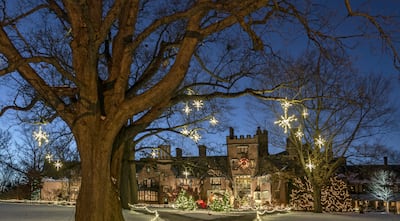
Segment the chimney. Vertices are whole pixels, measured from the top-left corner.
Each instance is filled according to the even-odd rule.
[[[234,130],[231,126],[229,129],[229,138],[232,139],[234,138]]]
[[[169,159],[171,157],[170,152],[171,154],[171,150],[170,145],[160,145],[159,148],[159,159]]]
[[[206,157],[206,146],[204,145],[200,145],[198,146],[199,152],[199,157]]]
[[[384,160],[384,166],[387,166],[388,164],[388,159],[385,155]]]

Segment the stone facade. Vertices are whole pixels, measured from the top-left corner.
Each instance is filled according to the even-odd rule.
[[[233,128],[230,128],[229,136],[226,137],[227,149],[227,156],[206,156],[206,148],[203,144],[199,146],[199,154],[195,157],[190,157],[182,156],[182,150],[177,148],[175,157],[171,156],[171,151],[170,146],[161,146],[157,148],[158,154],[150,158],[143,158],[136,162],[137,167],[138,189],[138,203],[166,203],[173,202],[181,189],[185,189],[189,193],[197,200],[202,200],[209,203],[212,198],[221,196],[227,191],[231,197],[232,203],[238,206],[250,206],[268,204],[287,204],[287,183],[284,176],[281,177],[270,174],[280,170],[279,165],[274,164],[274,159],[278,156],[271,156],[268,152],[268,133],[258,128],[255,135],[239,136],[235,136]]]

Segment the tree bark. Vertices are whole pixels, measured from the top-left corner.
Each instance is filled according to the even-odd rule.
[[[110,158],[111,158],[112,142],[107,142],[106,138],[102,139],[88,139],[77,137],[77,141],[80,150],[81,164],[81,174],[82,178],[80,192],[77,201],[75,219],[77,221],[124,221],[121,205],[119,198],[118,189],[111,177]],[[98,133],[97,138],[102,134]]]
[[[130,169],[129,178],[131,191],[130,192],[130,200],[132,204],[134,204],[138,203],[138,197],[137,192],[138,194],[138,189],[136,173],[136,164],[133,162],[131,162],[130,165]]]
[[[122,208],[126,209],[130,208],[129,207],[128,203],[132,203],[130,199],[130,191],[131,193],[129,174],[130,176],[130,170],[129,163],[127,159],[124,159],[122,163],[121,179],[120,188],[120,195]]]
[[[317,213],[322,213],[321,195],[321,188],[322,190],[321,186],[317,185],[313,185],[313,192],[314,208],[314,212]]]

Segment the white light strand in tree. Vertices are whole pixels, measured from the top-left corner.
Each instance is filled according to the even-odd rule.
[[[280,120],[273,122],[276,124],[277,124],[284,129],[284,133],[288,133],[288,130],[291,129],[291,122],[297,120],[295,116],[294,115],[288,116],[288,108],[292,105],[287,101],[285,101],[281,103],[281,105],[284,111],[284,115],[280,117]]]
[[[47,144],[49,142],[48,138],[48,134],[44,131],[42,130],[42,126],[39,126],[39,130],[38,131],[34,131],[33,134],[34,139],[38,142],[38,146],[41,147],[43,143],[43,142]]]

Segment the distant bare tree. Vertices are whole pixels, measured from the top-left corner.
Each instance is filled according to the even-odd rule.
[[[395,173],[391,171],[381,170],[379,170],[372,174],[370,181],[369,188],[371,195],[375,197],[377,199],[386,202],[386,212],[389,213],[390,200],[392,199],[394,195],[393,186],[395,178]]]
[[[283,90],[278,91],[280,97],[287,97],[282,100],[282,108],[286,109],[285,113],[279,112],[281,114],[275,122],[283,126],[288,135],[287,144],[288,152],[297,159],[307,176],[314,189],[314,212],[322,212],[321,197],[321,189],[335,173],[337,169],[345,163],[347,158],[354,150],[354,146],[360,144],[390,125],[394,109],[386,95],[390,93],[390,81],[380,76],[364,76],[357,73],[352,67],[351,61],[344,55],[336,55],[334,60],[326,59],[325,55],[318,52],[307,52],[297,60],[288,63],[275,62],[275,68],[268,70],[268,74],[278,80],[286,78],[288,83]]]

